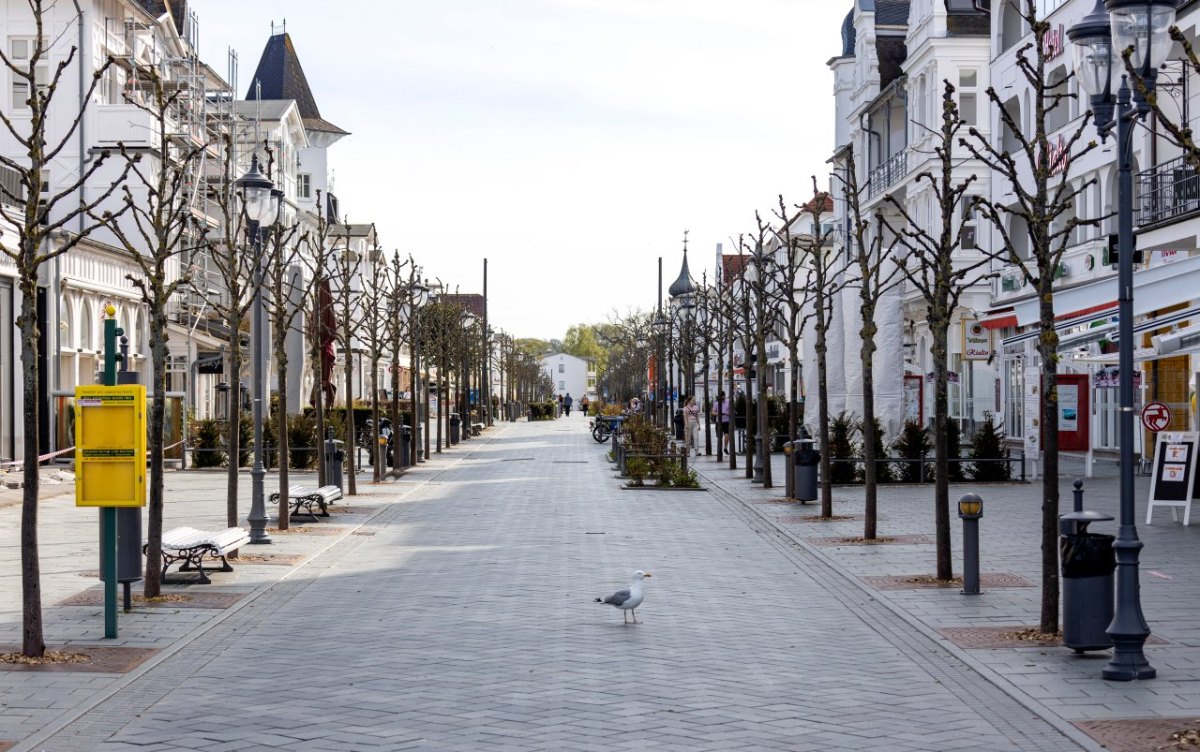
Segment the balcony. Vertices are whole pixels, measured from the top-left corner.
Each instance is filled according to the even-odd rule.
[[[1135,207],[1135,224],[1139,226],[1156,224],[1187,215],[1200,210],[1200,174],[1181,157],[1136,174],[1137,200]]]
[[[870,171],[868,183],[869,187],[868,198],[874,198],[895,183],[906,174],[908,169],[907,162],[908,149],[905,148],[874,168]]]
[[[147,112],[129,104],[98,105],[95,110],[95,144],[100,147],[115,148],[120,141],[130,148],[160,148],[158,128],[154,118]]]

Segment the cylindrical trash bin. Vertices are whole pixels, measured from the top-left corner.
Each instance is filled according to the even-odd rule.
[[[449,418],[449,444],[455,444],[459,443],[461,436],[461,419],[457,413],[452,413]]]
[[[326,479],[328,484],[338,486],[340,490],[343,485],[343,472],[344,452],[342,448],[344,444],[343,440],[329,438],[325,441]]]
[[[801,438],[793,443],[792,459],[794,478],[794,498],[802,502],[818,499],[818,468],[820,457],[819,452],[814,449],[814,440],[810,438]]]
[[[116,512],[117,520],[117,582],[124,583],[134,582],[143,579],[142,564],[143,560],[142,549],[143,542],[142,527],[142,508],[117,508]],[[108,553],[104,546],[100,546],[100,580],[104,581]],[[101,514],[101,527],[103,523]]]
[[[1114,520],[1112,516],[1093,511],[1083,511],[1060,515],[1060,546],[1062,574],[1063,620],[1062,640],[1064,645],[1080,653],[1090,650],[1103,650],[1112,647],[1112,641],[1106,631],[1113,618],[1115,557],[1113,549],[1114,535],[1090,533],[1087,529],[1090,522]]]
[[[677,409],[674,414],[673,424],[675,439],[681,442],[684,438],[684,429],[685,423],[682,409]]]
[[[404,424],[401,428],[399,443],[399,467],[406,467],[411,464],[410,460],[412,439],[412,427]]]

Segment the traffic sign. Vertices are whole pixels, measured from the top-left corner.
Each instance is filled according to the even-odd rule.
[[[1172,418],[1170,408],[1164,403],[1156,401],[1146,404],[1142,411],[1141,416],[1142,422],[1146,429],[1156,433],[1162,431],[1168,427]]]

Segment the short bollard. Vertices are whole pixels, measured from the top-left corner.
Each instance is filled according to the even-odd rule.
[[[979,551],[978,520],[982,517],[982,498],[975,494],[969,493],[962,496],[958,502],[959,516],[963,521],[963,586],[962,593],[968,595],[980,594]]]

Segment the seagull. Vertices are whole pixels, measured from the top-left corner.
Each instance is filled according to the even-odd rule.
[[[635,608],[642,604],[644,596],[642,579],[651,577],[650,573],[639,570],[633,573],[633,578],[629,588],[618,591],[604,598],[594,598],[595,602],[612,605],[622,610],[626,625],[629,623],[628,618],[631,611],[634,624],[638,624]]]

